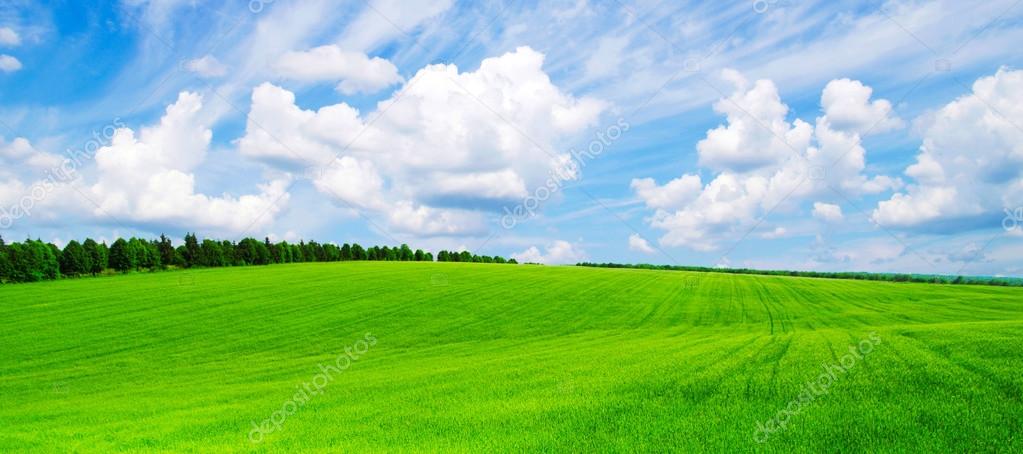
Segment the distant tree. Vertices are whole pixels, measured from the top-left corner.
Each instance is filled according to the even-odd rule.
[[[37,239],[31,245],[33,261],[37,267],[36,269],[40,276],[40,280],[52,280],[60,277],[60,271],[59,258],[61,255],[61,250],[56,246],[52,244],[43,242]]]
[[[507,263],[510,264],[518,264],[517,260],[513,258],[510,258]]]
[[[422,249],[418,249],[414,252],[413,256],[413,260],[419,262],[424,261],[425,259],[425,254],[423,250]]]
[[[151,242],[146,240],[138,239],[133,245],[136,249],[137,263],[138,267],[153,270],[162,269],[163,265],[158,242]]]
[[[220,241],[220,246],[224,259],[224,266],[238,266],[241,264],[237,249],[237,245],[232,242],[227,240]]]
[[[425,261],[432,262],[434,261],[434,257],[432,253],[430,252],[426,252],[425,257]]]
[[[462,262],[472,262],[473,260],[473,256],[470,252],[466,251],[462,251],[459,255],[459,261]]]
[[[195,234],[193,233],[186,234],[184,239],[185,241],[183,254],[182,254],[186,264],[186,267],[190,267],[197,266],[201,261],[201,252],[199,243]]]
[[[65,247],[61,254],[60,263],[61,274],[68,276],[78,276],[89,272],[85,251],[81,244],[72,239]]]
[[[362,246],[357,243],[352,245],[352,260],[366,260],[368,259],[366,250]]]
[[[204,239],[200,246],[203,261],[202,266],[211,267],[222,267],[227,266],[227,261],[224,255],[221,243],[210,239]]]
[[[89,267],[88,272],[95,276],[96,275],[102,273],[107,267],[107,259],[105,249],[98,244],[93,239],[89,238],[83,242],[83,252],[88,258],[88,263]]]
[[[352,250],[351,246],[347,243],[342,245],[340,252],[340,260],[347,261],[352,260]]]
[[[127,272],[136,268],[136,259],[133,251],[128,242],[119,237],[110,247],[109,258],[109,264],[111,268],[120,272]]]
[[[399,260],[404,261],[410,261],[414,260],[414,254],[412,250],[408,244],[402,244],[399,251],[398,256],[399,254]]]
[[[8,251],[8,247],[0,235],[0,283],[8,282],[12,281],[13,270]]]
[[[165,236],[166,235],[161,234],[159,239],[158,246],[161,264],[164,266],[175,265],[175,258],[176,251],[170,239]]]

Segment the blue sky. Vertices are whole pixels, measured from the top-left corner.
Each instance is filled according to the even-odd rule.
[[[1005,229],[1023,218],[1023,145],[1023,84],[1018,43],[1023,42],[1023,6],[1014,1],[958,2],[770,1],[702,2],[633,1],[461,2],[450,0],[344,2],[284,0],[218,3],[182,0],[116,2],[4,2],[0,16],[0,235],[15,241],[30,236],[61,243],[73,238],[186,233],[239,239],[246,236],[374,244],[406,242],[435,250],[461,248],[553,264],[586,260],[769,268],[1023,275],[1020,229]]]

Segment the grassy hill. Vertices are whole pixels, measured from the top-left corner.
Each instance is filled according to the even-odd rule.
[[[778,451],[1023,451],[1023,289],[636,270],[436,263],[347,262],[181,271],[0,287],[0,451],[293,451],[303,449],[342,451]]]

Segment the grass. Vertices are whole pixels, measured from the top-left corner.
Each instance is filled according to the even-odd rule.
[[[661,271],[438,263],[349,262],[183,271],[0,287],[0,451],[102,452],[487,451],[769,451],[1016,451],[1023,451],[1023,289]],[[764,443],[754,441],[756,429],[800,396],[802,388],[873,333],[881,341],[822,394],[806,404]],[[357,345],[370,332],[378,342],[256,444],[248,439],[254,423],[268,419],[348,347]]]

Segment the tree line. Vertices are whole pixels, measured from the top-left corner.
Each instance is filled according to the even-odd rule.
[[[576,266],[608,268],[620,268],[704,272],[777,276],[791,276],[817,278],[902,282],[980,285],[1023,287],[1023,279],[1014,278],[976,276],[956,276],[894,273],[842,272],[828,272],[781,270],[762,270],[742,268],[719,268],[692,266],[637,264],[597,263],[576,263]]]
[[[420,249],[413,250],[406,243],[396,247],[376,246],[365,248],[357,243],[338,245],[313,241],[294,244],[286,241],[272,243],[268,237],[263,241],[247,238],[237,242],[224,240],[204,239],[200,242],[195,234],[190,233],[185,236],[183,244],[175,247],[165,234],[154,240],[135,238],[119,238],[109,245],[89,238],[80,243],[73,239],[62,249],[51,243],[28,239],[23,242],[7,244],[0,236],[0,283],[34,282],[72,277],[92,276],[114,272],[157,271],[172,268],[220,267],[313,262],[365,261],[402,261],[435,262],[434,254]],[[440,251],[436,261],[486,263],[517,263],[498,256],[479,256],[466,251],[458,252]]]

